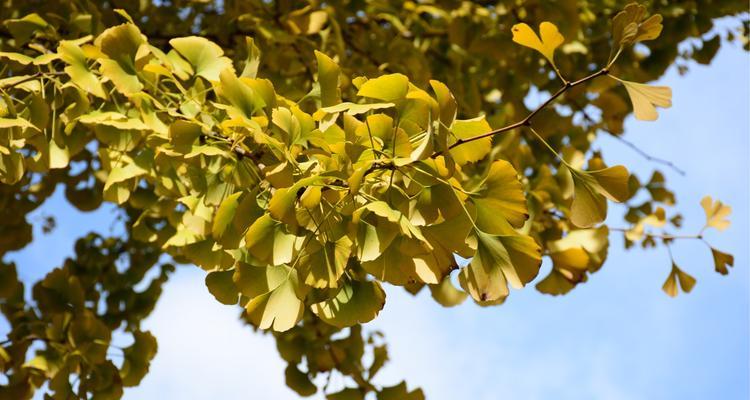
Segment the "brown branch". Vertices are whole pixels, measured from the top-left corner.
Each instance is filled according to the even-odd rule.
[[[524,126],[528,126],[534,117],[564,93],[574,87],[587,82],[597,77],[608,74],[610,72],[606,67],[598,71],[576,81],[570,82],[566,82],[562,87],[543,103],[521,120],[514,123],[492,131],[466,139],[459,139],[448,147],[449,150],[461,145],[508,131]],[[433,154],[431,157],[434,158],[442,154],[442,150]]]

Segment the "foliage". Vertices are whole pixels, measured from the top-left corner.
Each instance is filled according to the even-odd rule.
[[[6,0],[0,16],[3,21],[0,84],[0,256],[25,247],[32,239],[28,216],[62,184],[68,201],[82,211],[96,210],[105,200],[120,206],[127,234],[113,239],[90,235],[76,242],[76,255],[35,284],[29,300],[13,264],[1,262],[0,305],[12,328],[0,351],[0,367],[9,381],[0,387],[0,398],[28,398],[45,382],[52,398],[120,398],[125,387],[139,384],[157,350],[156,339],[138,325],[149,315],[173,266],[159,262],[164,253],[178,263],[194,264],[206,270],[207,290],[222,304],[242,306],[247,323],[273,334],[286,367],[286,383],[303,397],[318,392],[314,378],[337,371],[357,386],[327,396],[332,399],[359,399],[374,391],[379,399],[424,398],[420,389],[410,391],[405,383],[385,388],[372,381],[389,357],[381,334],[361,329],[385,306],[384,282],[415,293],[427,287],[438,304],[454,307],[470,296],[478,305],[496,305],[538,277],[542,257],[550,257],[554,267],[535,287],[545,294],[562,295],[588,279],[606,260],[610,232],[623,232],[627,245],[666,246],[679,237],[703,240],[705,228],[725,229],[730,208],[708,197],[702,202],[708,221],[699,234],[677,236],[663,231],[668,224],[678,229],[682,218],[663,209],[676,203],[658,170],[645,185],[623,166],[608,166],[593,143],[600,132],[620,138],[630,99],[636,119],[656,120],[657,110],[671,106],[671,89],[642,83],[659,77],[672,63],[709,62],[721,44],[717,32],[692,51],[679,52],[677,45],[686,38],[701,38],[712,29],[712,18],[742,12],[746,4],[728,1],[655,6],[649,18],[645,7],[631,3],[622,11],[607,2],[516,3],[335,1],[329,2],[248,1],[92,2]],[[672,296],[692,289],[696,280],[673,264],[663,290]],[[604,226],[609,201],[625,204],[628,229]],[[547,101],[530,111],[523,100],[531,88],[550,93]],[[711,248],[717,273],[727,274],[733,256]],[[112,344],[123,332],[134,341],[127,347]],[[111,360],[111,350],[121,351],[122,363]],[[457,256],[472,260],[459,268]]]

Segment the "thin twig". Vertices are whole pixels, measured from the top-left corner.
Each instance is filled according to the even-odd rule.
[[[463,144],[478,140],[487,137],[493,136],[497,134],[512,130],[520,127],[529,125],[531,120],[540,112],[565,92],[574,87],[589,81],[600,76],[609,74],[608,68],[604,68],[585,77],[573,82],[568,82],[543,103],[521,120],[514,123],[492,131],[466,139],[459,139],[448,147],[448,151]],[[442,150],[433,154],[431,157],[434,158],[442,154]]]
[[[596,127],[597,123],[585,110],[581,105],[572,100],[570,102],[582,115],[595,129],[605,132],[615,139],[621,142],[636,152],[648,161],[664,165],[672,169],[680,175],[685,176],[686,172],[677,166],[672,162],[668,160],[655,157],[638,147],[638,146],[619,135],[607,129],[599,127]]]

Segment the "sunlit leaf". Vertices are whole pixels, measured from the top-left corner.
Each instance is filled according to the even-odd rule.
[[[545,21],[540,24],[539,29],[541,37],[536,34],[529,25],[522,23],[517,24],[512,27],[513,41],[524,46],[534,49],[542,53],[549,62],[554,65],[554,50],[564,42],[564,37],[559,33],[558,29],[554,24]]]
[[[701,206],[703,207],[706,217],[705,227],[712,227],[718,230],[724,230],[730,226],[730,222],[727,218],[731,212],[731,207],[724,204],[718,200],[714,201],[710,196],[705,196],[701,201]]]

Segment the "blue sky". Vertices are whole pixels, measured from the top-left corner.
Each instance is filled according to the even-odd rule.
[[[620,235],[612,235],[609,261],[589,281],[564,297],[545,296],[530,288],[514,292],[502,307],[481,308],[469,303],[450,309],[440,308],[426,292],[414,297],[389,286],[386,308],[368,328],[383,330],[389,343],[391,361],[381,373],[380,384],[393,384],[405,377],[411,386],[421,386],[430,400],[455,399],[645,399],[748,399],[749,351],[748,209],[749,205],[750,59],[736,44],[723,46],[711,67],[693,65],[684,77],[671,70],[659,83],[673,87],[673,108],[661,112],[658,122],[627,120],[627,138],[652,155],[671,160],[688,173],[683,177],[661,166],[678,198],[678,209],[685,215],[685,233],[698,231],[705,220],[698,201],[707,193],[733,206],[732,227],[721,233],[710,231],[706,237],[717,248],[735,254],[735,266],[727,277],[714,273],[709,250],[697,240],[674,243],[676,263],[699,280],[692,293],[671,299],[660,290],[671,266],[665,250],[623,251]],[[125,399],[295,399],[295,394],[284,386],[283,367],[271,337],[256,334],[238,322],[238,308],[220,305],[203,286],[203,271],[186,265],[172,277],[153,315],[143,325],[159,338],[159,353],[140,387],[126,391]],[[92,229],[106,234],[115,227],[111,207],[85,215],[74,211],[59,193],[32,217],[41,221],[41,215],[55,215],[58,227],[48,236],[35,231],[37,242],[10,257],[19,264],[20,276],[29,283],[40,278],[72,252],[73,239]],[[598,142],[611,165],[622,163],[647,178],[654,166],[622,144],[604,136]],[[611,223],[620,227],[623,207],[611,206]],[[0,338],[7,332],[7,324],[0,322]],[[551,267],[546,261],[541,276]],[[333,379],[334,388],[344,382]]]

